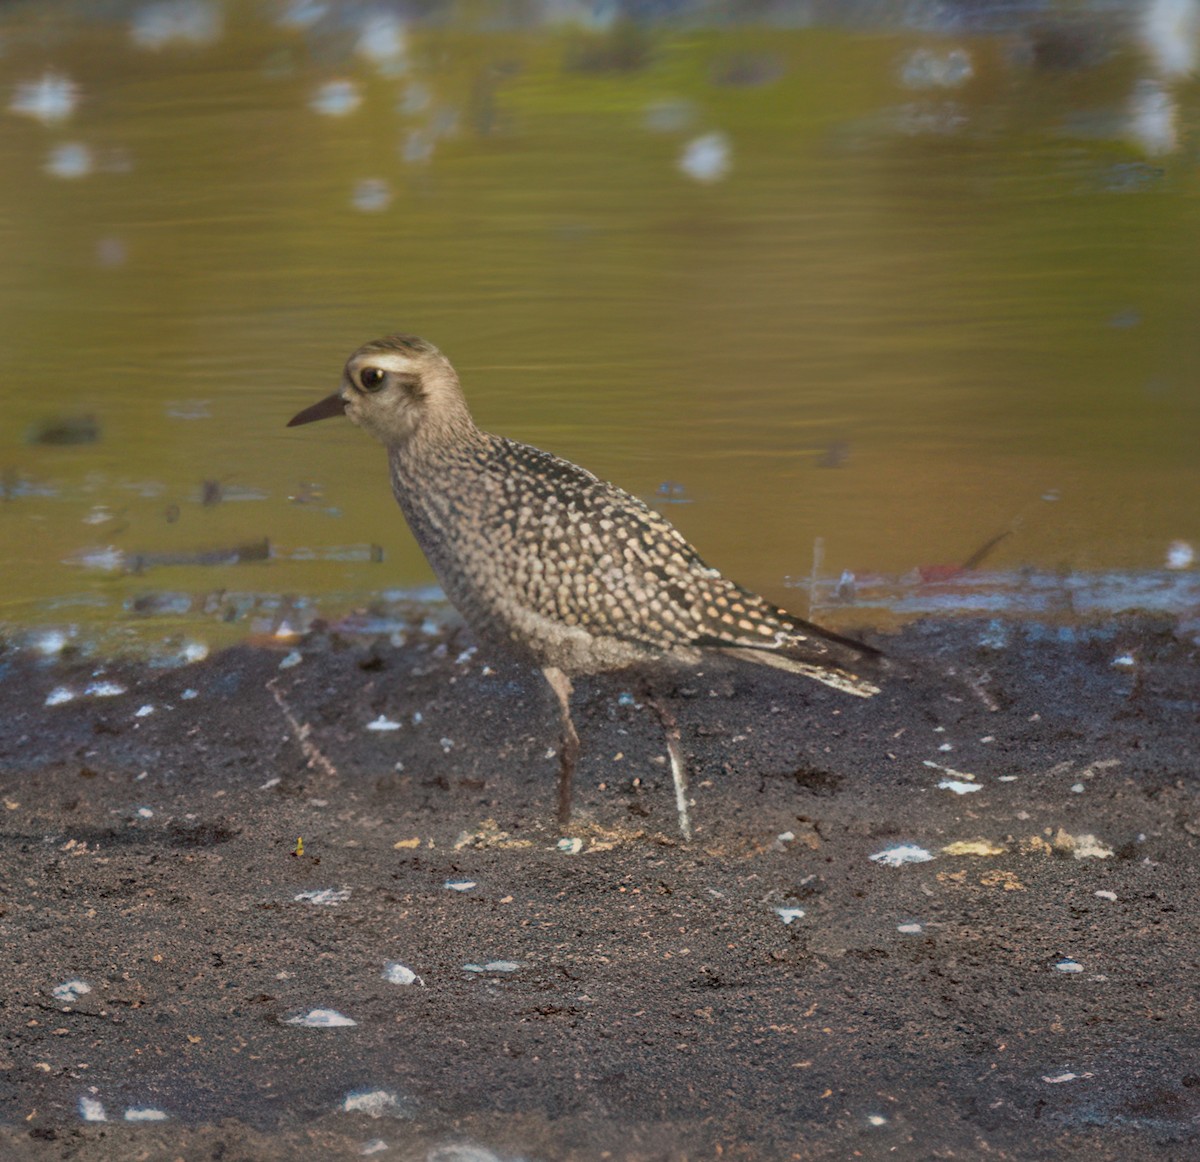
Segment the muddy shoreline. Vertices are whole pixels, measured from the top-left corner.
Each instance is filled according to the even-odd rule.
[[[932,620],[876,640],[907,665],[879,698],[863,702],[779,674],[717,664],[666,689],[692,770],[694,843],[679,842],[658,722],[617,676],[580,683],[574,704],[583,740],[570,845],[553,828],[555,712],[539,678],[486,660],[461,629],[414,629],[402,645],[317,631],[296,642],[243,645],[182,668],[0,653],[0,927],[6,962],[0,1057],[0,1152],[6,1157],[272,1158],[373,1156],[463,1162],[526,1158],[1193,1158],[1200,1145],[1200,873],[1200,650],[1172,620],[1126,617],[1088,628]]]

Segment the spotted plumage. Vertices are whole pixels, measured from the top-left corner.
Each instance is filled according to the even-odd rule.
[[[295,417],[292,425],[343,413],[386,445],[393,491],[416,538],[452,602],[480,637],[542,667],[559,698],[564,720],[564,779],[569,779],[568,753],[578,748],[569,712],[570,676],[663,661],[694,665],[707,649],[782,668],[858,696],[871,696],[879,688],[857,671],[872,661],[874,650],[803,621],[727,579],[705,562],[662,515],[621,489],[548,452],[479,430],[471,419],[455,370],[436,348],[417,337],[396,335],[364,345],[348,361],[339,392]]]

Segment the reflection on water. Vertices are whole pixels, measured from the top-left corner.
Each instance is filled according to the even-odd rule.
[[[1200,258],[1195,135],[1200,6],[1192,0],[1148,0],[1140,5],[773,3],[742,24],[702,3],[617,5],[549,0],[525,4],[399,4],[186,0],[97,5],[50,2],[0,7],[0,403],[0,623],[54,642],[94,636],[226,640],[418,589],[431,577],[388,494],[382,454],[346,424],[285,432],[286,418],[336,385],[342,359],[364,340],[397,328],[428,335],[455,360],[481,425],[565,454],[664,507],[713,564],[786,604],[799,577],[831,619],[857,607],[926,608],[923,587],[980,578],[1025,610],[1031,576],[1116,578],[1116,589],[1193,602],[1200,463],[1200,334],[1192,308]]]

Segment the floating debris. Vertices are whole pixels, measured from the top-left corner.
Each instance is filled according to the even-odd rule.
[[[345,116],[355,111],[362,104],[362,96],[357,84],[348,80],[333,80],[325,83],[318,88],[309,102],[309,107],[314,111],[324,116],[337,117]]]
[[[1167,568],[1173,570],[1181,570],[1190,568],[1195,562],[1196,556],[1194,547],[1188,542],[1181,540],[1174,540],[1168,547],[1165,564]]]
[[[724,133],[714,132],[696,138],[687,144],[678,161],[678,168],[687,176],[701,183],[709,184],[719,181],[727,175],[731,166],[731,149],[729,140]]]
[[[91,149],[85,144],[77,142],[70,142],[55,146],[50,150],[43,168],[49,175],[68,180],[81,178],[91,173],[94,168],[94,159]],[[94,439],[45,440],[40,442],[51,443],[94,443]]]
[[[297,902],[305,902],[318,906],[335,906],[350,899],[352,893],[352,889],[330,889],[309,890],[299,893],[293,898]]]
[[[394,195],[392,188],[386,180],[378,178],[362,179],[355,187],[351,196],[351,206],[361,212],[381,212],[387,209],[393,201]]]
[[[390,983],[403,986],[413,985],[424,986],[423,979],[409,968],[398,962],[389,962],[384,966],[383,979]]]
[[[926,862],[932,860],[936,857],[925,849],[916,845],[908,844],[894,845],[874,854],[869,857],[872,861],[891,867],[899,867],[905,864]]]
[[[101,432],[99,423],[93,415],[87,415],[54,417],[37,422],[27,431],[27,443],[52,446],[73,446],[96,443],[100,438]]]
[[[311,1028],[331,1028],[356,1026],[358,1022],[332,1009],[314,1009],[305,1014],[281,1019],[281,1023]]]
[[[92,991],[92,986],[81,979],[71,979],[53,988],[50,994],[61,1003],[71,1004]]]
[[[220,39],[223,28],[221,8],[207,0],[159,0],[140,9],[134,16],[130,30],[130,37],[137,47],[153,51],[157,51],[172,45],[208,46]]]
[[[10,112],[31,117],[48,126],[68,119],[78,106],[80,94],[79,86],[63,74],[47,70],[38,80],[23,82],[17,85],[14,95],[8,106]]]
[[[959,48],[952,48],[944,54],[922,47],[911,52],[900,65],[899,76],[901,83],[909,89],[918,90],[934,88],[957,88],[973,77],[974,71],[970,56],[966,50]]]

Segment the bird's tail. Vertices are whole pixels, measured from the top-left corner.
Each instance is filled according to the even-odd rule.
[[[749,662],[773,667],[811,679],[846,693],[865,698],[880,693],[880,688],[871,678],[887,665],[882,652],[875,648],[809,622],[738,587],[738,620],[732,630],[725,623],[715,627],[697,643],[715,647],[727,655]]]

